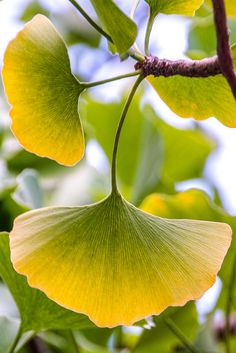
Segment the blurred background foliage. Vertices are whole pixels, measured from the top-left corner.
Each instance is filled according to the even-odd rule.
[[[15,273],[10,262],[7,233],[2,233],[0,239],[0,273],[2,280],[0,284],[0,353],[6,353],[17,333],[20,318],[24,324],[24,335],[16,351],[23,353],[37,352],[46,353],[99,353],[120,352],[151,353],[200,352],[219,353],[225,350],[226,327],[224,318],[230,300],[233,309],[230,318],[229,334],[231,338],[232,352],[236,352],[236,287],[231,287],[234,280],[234,266],[235,238],[227,256],[216,284],[200,301],[189,303],[182,308],[170,308],[157,317],[150,317],[134,326],[111,329],[96,328],[86,317],[77,315],[53,303],[37,290],[30,288],[23,277]],[[221,193],[205,169],[212,155],[220,148],[218,141],[201,123],[191,122],[188,127],[180,128],[165,118],[165,111],[158,110],[149,95],[149,88],[145,86],[132,103],[121,138],[118,159],[118,178],[121,191],[129,201],[148,212],[164,217],[175,218],[191,218],[227,222],[236,230],[236,218],[224,210]],[[16,141],[9,128],[8,107],[2,86],[0,90],[1,100],[0,142],[0,232],[10,232],[15,217],[26,210],[51,205],[80,205],[95,202],[106,196],[110,188],[109,181],[111,154],[116,127],[129,84],[125,81],[108,85],[106,89],[94,89],[80,98],[80,110],[84,125],[87,144],[86,156],[78,166],[67,168],[47,159],[38,157],[22,149]],[[130,59],[121,63],[107,51],[107,44],[71,6],[48,6],[45,1],[26,1],[21,2],[15,22],[22,24],[39,12],[51,18],[65,39],[69,49],[73,72],[83,80],[91,80],[97,77],[131,71],[134,62]],[[177,18],[186,24],[187,47],[185,55],[191,58],[201,58],[215,54],[216,41],[211,10],[203,5],[194,18]],[[142,1],[134,19],[140,24],[141,38],[147,15],[147,5]],[[236,41],[236,20],[230,18],[229,22],[232,43]],[[127,13],[132,2],[117,1]],[[88,11],[95,16],[89,6]],[[83,5],[87,7],[86,1],[82,1]],[[229,299],[229,288],[232,294]],[[24,342],[28,343],[21,349]]]

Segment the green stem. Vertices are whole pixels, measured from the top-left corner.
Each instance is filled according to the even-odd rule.
[[[20,324],[18,331],[14,340],[12,344],[7,353],[14,353],[15,349],[19,342],[21,338],[22,334],[22,328]]]
[[[93,20],[83,9],[77,2],[78,1],[73,0],[69,0],[70,2],[81,14],[92,26],[93,27],[102,35],[109,41],[112,43],[113,43],[113,41],[109,34],[107,33],[95,22]]]
[[[86,88],[90,88],[101,85],[118,80],[125,78],[136,76],[140,74],[141,74],[141,70],[136,70],[136,71],[126,74],[117,76],[112,78],[109,78],[104,80],[93,82],[79,82]]]
[[[112,192],[118,193],[116,175],[116,160],[118,147],[120,136],[124,121],[133,98],[139,85],[142,81],[144,76],[140,75],[135,82],[135,83],[131,90],[124,107],[121,115],[116,133],[113,150],[112,160],[111,175]]]
[[[156,16],[156,15],[153,14],[151,10],[150,10],[147,26],[146,30],[145,39],[145,52],[146,56],[150,55],[149,51],[149,47],[150,37],[152,29]]]
[[[29,340],[30,342],[32,338],[37,335],[37,332],[33,331],[24,341],[25,342],[21,342],[21,344],[18,348],[16,352],[17,352],[19,351],[29,343]]]
[[[141,62],[145,59],[145,56],[140,52],[131,48],[127,53],[129,56],[138,61]]]
[[[73,332],[74,331],[70,330],[68,331],[68,335],[73,346],[74,350],[75,353],[80,353],[80,349],[79,348]]]
[[[177,338],[178,336],[178,338],[188,351],[192,353],[200,353],[200,351],[195,347],[189,341],[185,336],[183,333],[175,324],[170,318],[166,318],[165,321],[165,322],[168,327]]]
[[[230,276],[228,289],[228,293],[226,305],[226,317],[225,322],[226,320],[225,327],[225,343],[226,353],[231,353],[230,338],[230,315],[232,306],[233,298],[233,294],[236,271],[236,253],[235,251],[233,262]]]

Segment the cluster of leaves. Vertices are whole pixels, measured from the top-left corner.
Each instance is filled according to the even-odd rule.
[[[213,318],[217,310],[227,311],[229,289],[232,285],[232,272],[234,240],[219,275],[223,285],[217,302],[205,319],[204,324],[200,324],[194,301],[180,308],[170,308],[157,317],[139,321],[133,329],[116,328],[110,329],[98,328],[84,315],[75,313],[60,306],[46,297],[42,292],[29,286],[25,277],[15,271],[10,260],[9,239],[7,231],[11,230],[15,217],[30,209],[41,207],[43,203],[43,193],[48,195],[44,203],[53,205],[58,188],[62,188],[61,193],[67,192],[68,203],[73,199],[78,203],[92,203],[107,195],[106,171],[89,166],[89,158],[85,158],[79,167],[75,167],[70,171],[52,161],[40,158],[18,147],[14,152],[8,150],[8,144],[12,137],[7,128],[1,132],[1,159],[5,169],[1,177],[0,202],[1,209],[0,230],[0,275],[3,282],[0,291],[8,288],[17,306],[17,315],[0,316],[0,352],[32,352],[36,344],[38,351],[63,352],[119,352],[125,349],[131,352],[156,352],[169,353],[190,351],[195,352],[222,352],[222,341]],[[117,176],[121,192],[128,200],[146,212],[162,217],[181,219],[192,219],[225,222],[236,228],[236,218],[229,215],[222,209],[218,191],[204,175],[204,168],[208,157],[217,148],[216,143],[196,124],[190,129],[180,130],[164,122],[149,104],[140,105],[142,94],[134,98],[127,117],[125,133],[121,135],[118,162]],[[54,44],[64,67],[42,55],[35,53],[35,62],[28,62],[23,51],[12,61],[15,69],[6,80],[10,102],[15,106],[12,112],[13,124],[12,129],[24,147],[40,155],[52,158],[63,164],[71,165],[82,158],[84,146],[82,129],[77,113],[77,99],[86,86],[79,84],[71,74],[67,53],[57,37],[50,43],[50,34],[48,45]],[[206,79],[192,79],[180,77],[149,79],[164,102],[181,117],[193,117],[198,120],[214,116],[227,126],[235,126],[236,104],[224,77],[218,76]],[[112,164],[112,150],[117,126],[123,103],[98,101],[91,95],[83,93],[80,103],[80,110],[87,144],[97,142],[107,163]],[[137,26],[111,1],[95,1],[91,2],[102,25],[111,39],[110,50],[125,57],[137,35]],[[215,50],[211,9],[204,6],[193,20],[189,33],[189,49],[187,54],[192,57],[204,57]],[[146,1],[150,6],[152,18],[158,13],[190,15],[201,5],[202,1]],[[77,44],[92,48],[100,46],[99,37],[96,33],[91,35],[77,26],[67,28],[66,15],[59,19],[69,45]],[[179,182],[196,178],[204,179],[213,195],[212,199],[199,189],[177,193],[176,188]],[[50,15],[39,2],[31,2],[21,17],[22,21],[28,21],[35,12]],[[77,193],[72,185],[71,196],[64,184],[74,182],[73,173],[78,181],[85,174],[84,183]],[[48,104],[45,108],[44,91],[40,96],[40,89],[47,81],[49,75],[57,85],[47,87]],[[39,64],[43,68],[40,87],[32,81]],[[50,267],[50,253],[39,255],[42,267]],[[229,15],[235,16],[235,6],[228,0],[227,5]],[[58,120],[57,128],[49,122],[53,118],[64,116],[63,124]],[[148,292],[148,288],[134,287],[138,284],[133,282],[134,289],[140,293]],[[230,288],[230,301],[234,303],[236,288]],[[10,56],[4,69],[7,75],[11,66]],[[223,340],[227,334],[227,326],[223,320]],[[235,21],[232,17],[230,24],[234,38]],[[43,114],[46,123],[36,126]],[[203,38],[203,27],[210,35]],[[63,125],[66,119],[69,123],[66,130]],[[59,93],[63,90],[64,97],[61,101]],[[22,65],[27,69],[22,77]],[[24,41],[24,36],[19,34],[19,40]],[[112,56],[108,55],[103,61],[110,60]],[[16,85],[19,96],[14,95]],[[106,312],[106,302],[101,309]],[[57,179],[57,188],[52,186]],[[56,277],[50,282],[55,285]],[[39,178],[44,187],[40,186]],[[61,292],[57,285],[56,291]],[[26,93],[25,87],[30,87]]]

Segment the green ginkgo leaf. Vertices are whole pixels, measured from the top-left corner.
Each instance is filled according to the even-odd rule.
[[[69,58],[65,44],[62,38],[49,20],[44,15],[37,15],[29,22],[25,26],[9,44],[4,57],[3,78],[5,90],[12,108],[10,113],[12,120],[12,131],[24,148],[38,155],[51,158],[62,164],[73,165],[83,157],[84,151],[84,138],[78,111],[78,98],[84,87],[76,79],[71,72]]]
[[[159,13],[170,14],[179,14],[192,16],[194,15],[196,10],[202,5],[203,1],[204,0],[144,0],[149,4],[152,15],[155,16]]]
[[[96,12],[98,17],[103,25],[105,29],[111,37],[117,50],[121,54],[127,52],[134,42],[136,38],[137,34],[137,27],[135,23],[121,11],[119,7],[111,0],[90,0]]]
[[[149,77],[148,80],[152,85],[164,102],[179,116],[185,118],[193,118],[197,120],[203,120],[212,117],[217,118],[220,122],[229,127],[236,127],[236,102],[226,79],[221,75],[204,78],[191,78],[179,76],[175,76],[167,78],[163,77]],[[236,66],[236,44],[232,47],[232,51],[235,68]]]
[[[74,311],[88,315],[98,326],[111,327],[118,325],[129,325],[152,314],[158,314],[169,306],[180,306],[190,300],[199,298],[214,282],[231,241],[231,229],[227,224],[190,220],[173,220],[156,217],[139,210],[127,202],[118,194],[113,192],[110,196],[97,204],[81,207],[64,207],[46,208],[25,213],[17,218],[10,236],[11,257],[14,267],[18,272],[27,276],[30,285],[41,289],[52,299],[61,305]]]

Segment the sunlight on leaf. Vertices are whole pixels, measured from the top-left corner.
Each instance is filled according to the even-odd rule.
[[[135,40],[137,33],[137,27],[135,23],[121,11],[117,5],[111,0],[91,0],[91,1],[99,19],[112,38],[118,52],[121,54],[125,53],[131,47]]]
[[[8,45],[4,58],[3,77],[6,93],[12,108],[10,113],[12,120],[12,130],[19,141],[27,150],[44,157],[48,157],[68,166],[73,165],[83,157],[84,149],[84,137],[78,113],[78,98],[84,87],[75,79],[71,72],[69,59],[66,47],[61,37],[50,21],[44,15],[37,15],[28,23]]]
[[[196,10],[202,5],[203,1],[204,0],[173,0],[169,1],[163,0],[145,0],[149,5],[152,12],[154,16],[158,14],[158,13],[171,14],[180,14],[185,15],[194,16]]]
[[[231,241],[231,230],[228,224],[190,220],[173,220],[156,217],[139,210],[116,194],[112,194],[99,203],[90,206],[45,208],[40,210],[28,212],[17,218],[10,236],[11,258],[15,268],[18,272],[26,275],[31,286],[39,288],[59,304],[78,312],[87,314],[96,325],[112,327],[118,325],[129,325],[152,314],[160,314],[167,306],[180,306],[189,301],[200,297],[214,282]]]
[[[221,74],[214,77],[202,78],[191,78],[179,76],[175,76],[167,78],[163,77],[154,78],[149,76],[148,81],[150,82],[161,98],[178,116],[185,118],[194,118],[197,120],[203,120],[211,117],[215,117],[223,124],[229,127],[236,127],[236,101],[233,96],[230,88],[225,78]],[[236,65],[236,44],[232,47],[232,51],[235,67]]]

